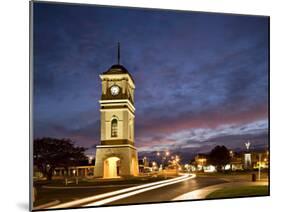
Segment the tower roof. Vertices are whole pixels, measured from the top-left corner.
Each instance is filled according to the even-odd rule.
[[[134,83],[134,80],[132,76],[127,69],[123,66],[119,64],[114,64],[116,65],[112,65],[107,71],[102,73],[103,75],[120,74],[128,74]]]

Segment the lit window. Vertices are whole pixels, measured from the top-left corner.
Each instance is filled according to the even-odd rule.
[[[117,129],[118,131],[117,126],[117,119],[113,119],[111,123],[111,137],[117,137]]]

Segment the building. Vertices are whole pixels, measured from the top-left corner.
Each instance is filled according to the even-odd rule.
[[[197,154],[194,159],[194,164],[197,168],[197,170],[203,170],[203,168],[207,166],[208,155],[207,154],[203,154],[199,153],[201,154]]]
[[[254,169],[258,169],[259,167],[263,169],[265,169],[269,168],[269,151],[256,151],[251,153],[252,168]]]
[[[87,156],[89,160],[85,160],[77,161],[77,163],[70,166],[64,167],[56,167],[53,172],[53,179],[74,178],[72,177],[87,178],[93,178],[94,174],[94,160],[92,156]],[[37,167],[38,166],[34,166],[34,179],[41,180],[39,179],[44,179],[44,175],[43,174]]]
[[[229,169],[233,171],[242,170],[244,169],[244,162],[245,164],[244,160],[243,153],[238,153],[231,150],[230,151],[230,155],[231,157]]]
[[[231,158],[230,163],[225,166],[224,169],[227,170],[235,171],[244,170],[263,169],[268,169],[269,167],[269,152],[266,150],[257,151],[259,150],[252,151],[238,152],[231,151],[230,149],[230,154]],[[215,172],[217,168],[215,168],[212,163],[211,165],[208,159],[208,154],[197,154],[194,159],[191,165],[195,166],[197,171],[211,172]],[[189,168],[188,165],[187,168]]]
[[[77,166],[70,166],[66,168],[64,167],[59,167],[55,168],[53,175],[53,178],[68,177],[77,177],[86,178],[90,178],[94,176],[94,162],[88,157],[89,159],[84,161],[80,161],[75,165]]]
[[[102,91],[100,103],[101,139],[101,144],[96,146],[95,177],[110,178],[133,176],[137,176],[139,171],[138,168],[138,158],[137,151],[134,144],[134,123],[135,117],[134,96],[135,84],[131,75],[125,67],[119,64],[119,55],[118,58],[118,64],[114,65],[107,71],[101,74],[100,78],[102,82]],[[118,49],[118,56],[119,54],[119,47]]]
[[[236,170],[247,170],[258,169],[259,167],[263,169],[265,169],[269,168],[269,152],[266,150],[258,150],[250,151],[248,150],[243,152],[237,153],[238,152],[233,152],[231,156],[231,161],[230,166],[231,164],[231,170],[235,171]]]

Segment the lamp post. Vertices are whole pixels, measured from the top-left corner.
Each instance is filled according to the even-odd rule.
[[[259,182],[261,179],[261,156],[262,156],[260,152],[259,155],[259,167],[258,171],[259,169],[258,176]]]
[[[178,155],[176,155],[175,160],[176,165],[176,169],[177,173],[182,170],[181,169],[179,162],[180,162],[180,159]]]
[[[159,152],[158,152],[155,154],[159,157],[161,157],[160,160],[161,158],[161,163],[159,168],[162,169],[164,169],[164,163],[166,159],[169,159],[167,158],[171,155],[170,154],[169,150],[166,151],[161,153]]]
[[[76,170],[76,166],[73,171],[73,176],[74,174],[76,184],[78,184],[78,170]]]

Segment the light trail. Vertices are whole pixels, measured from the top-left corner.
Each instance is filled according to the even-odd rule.
[[[165,183],[159,185],[155,185],[151,187],[145,188],[127,193],[112,197],[105,199],[89,204],[85,205],[86,206],[98,206],[106,204],[112,202],[129,197],[141,193],[151,190],[159,188],[170,185],[177,183],[182,182],[186,180],[191,179],[196,177],[195,174],[191,174],[193,175],[186,177],[182,179],[178,179],[174,181]]]
[[[81,205],[85,206],[89,206],[92,205],[87,203],[92,202],[101,199],[125,193],[124,195],[128,195],[129,194],[134,195],[136,194],[131,194],[132,192],[130,191],[135,191],[137,190],[144,192],[156,188],[155,186],[159,186],[162,185],[161,187],[172,184],[176,183],[189,179],[193,178],[196,176],[193,174],[186,174],[179,177],[167,180],[160,181],[132,187],[111,192],[106,193],[98,195],[92,196],[69,202],[60,204],[55,206],[49,207],[49,209],[62,208],[73,207]],[[142,190],[146,187],[145,191]],[[126,193],[128,192],[130,192],[130,193]],[[96,202],[97,203],[101,201]],[[138,189],[143,189],[141,190]],[[124,198],[126,197],[121,197]]]

